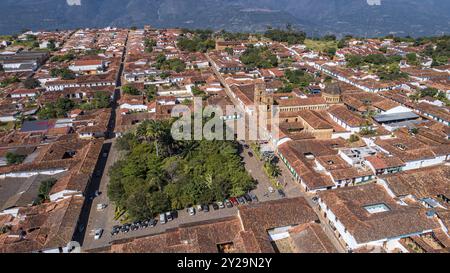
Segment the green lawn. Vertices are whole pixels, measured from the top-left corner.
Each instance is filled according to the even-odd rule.
[[[8,35],[0,35],[0,41],[5,40],[11,41],[13,38],[12,36]]]
[[[337,41],[318,41],[314,40],[306,39],[304,43],[307,47],[308,48],[315,51],[319,51],[322,52],[329,48],[337,48]]]

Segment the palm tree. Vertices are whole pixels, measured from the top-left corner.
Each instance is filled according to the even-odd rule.
[[[170,123],[166,121],[163,121],[159,122],[154,120],[150,120],[147,125],[146,127],[145,136],[148,142],[149,141],[154,141],[155,143],[157,156],[159,156],[159,143],[162,142],[167,143],[169,147],[172,141],[170,135]]]
[[[198,142],[192,141],[186,141],[183,146],[181,156],[184,158],[188,159],[192,158],[193,155],[195,150],[198,146]]]
[[[273,164],[273,168],[272,173],[274,177],[277,177],[281,175],[281,173],[282,175],[281,170],[279,166],[275,164],[274,166]]]
[[[136,136],[137,136],[141,139],[145,137],[149,121],[150,120],[146,120],[139,124],[139,125],[136,129]]]

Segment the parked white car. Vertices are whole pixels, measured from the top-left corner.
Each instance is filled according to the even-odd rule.
[[[187,211],[188,211],[189,215],[194,216],[196,212],[195,213],[195,208],[193,207],[189,207]]]
[[[101,229],[96,229],[95,232],[94,239],[97,240],[101,238],[103,231],[103,229],[99,228]]]
[[[100,211],[106,208],[108,206],[105,204],[97,204],[97,211]]]

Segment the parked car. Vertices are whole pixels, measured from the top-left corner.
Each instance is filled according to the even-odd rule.
[[[312,198],[312,201],[317,204],[319,200],[320,199],[316,196]]]
[[[155,227],[157,223],[157,220],[153,219],[150,219],[149,222],[149,226],[151,227]]]
[[[172,213],[171,212],[167,212],[165,213],[167,221],[172,221],[173,219]]]
[[[165,224],[167,222],[166,218],[166,214],[162,213],[161,213],[159,218],[159,222],[162,224]]]
[[[101,211],[107,207],[107,205],[105,204],[97,204],[97,211]]]
[[[139,229],[139,226],[134,223],[132,225],[131,223],[130,229],[131,231],[135,231]]]
[[[278,192],[277,190],[279,196],[283,198],[287,197],[286,196],[283,190],[279,189],[278,188]]]
[[[249,151],[248,154],[249,157],[253,157],[254,156],[252,152]]]
[[[143,221],[141,224],[141,228],[148,228],[149,224],[149,221],[147,220]]]
[[[254,194],[249,194],[253,202],[258,202],[259,201],[256,195]]]
[[[239,204],[239,203],[235,197],[231,197],[233,198],[230,198],[231,203],[235,206],[238,206]]]
[[[246,204],[245,198],[241,197],[238,197],[237,200],[240,205],[242,205]]]
[[[233,206],[232,202],[230,200],[226,199],[224,202],[227,208],[232,208]]]
[[[121,227],[119,226],[115,226],[112,228],[111,235],[114,236],[120,233]]]
[[[202,210],[205,212],[209,212],[209,205],[205,204],[203,205],[202,206]]]
[[[124,233],[128,233],[130,230],[130,226],[132,225],[127,224],[123,226],[122,227],[120,231]]]
[[[212,206],[214,210],[219,210],[219,205],[218,207],[217,203],[212,203]]]
[[[249,149],[249,145],[248,144],[244,144],[244,148],[247,149]]]
[[[273,187],[268,187],[268,191],[271,193],[274,193],[275,191]]]
[[[217,202],[217,204],[221,210],[222,209],[226,207],[225,206],[223,202]]]
[[[197,205],[196,208],[197,212],[199,212],[203,210],[203,209],[202,205]]]
[[[178,211],[174,210],[176,211],[173,211],[171,212],[172,216],[173,219],[177,219],[178,217]]]
[[[188,214],[192,216],[194,216],[196,214],[195,209],[196,208],[190,207],[187,209]]]
[[[99,228],[100,229],[96,229],[95,232],[94,239],[96,240],[100,239],[103,233],[103,229]]]
[[[246,194],[243,196],[247,202],[252,202],[252,199],[249,194]]]

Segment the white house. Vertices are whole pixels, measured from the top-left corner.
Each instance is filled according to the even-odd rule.
[[[38,92],[37,90],[33,89],[19,89],[12,91],[10,94],[11,98],[29,98],[36,97]]]
[[[90,73],[94,74],[100,71],[104,71],[104,70],[106,66],[106,62],[102,60],[76,60],[70,67],[69,65],[69,69],[75,72],[79,72]]]

